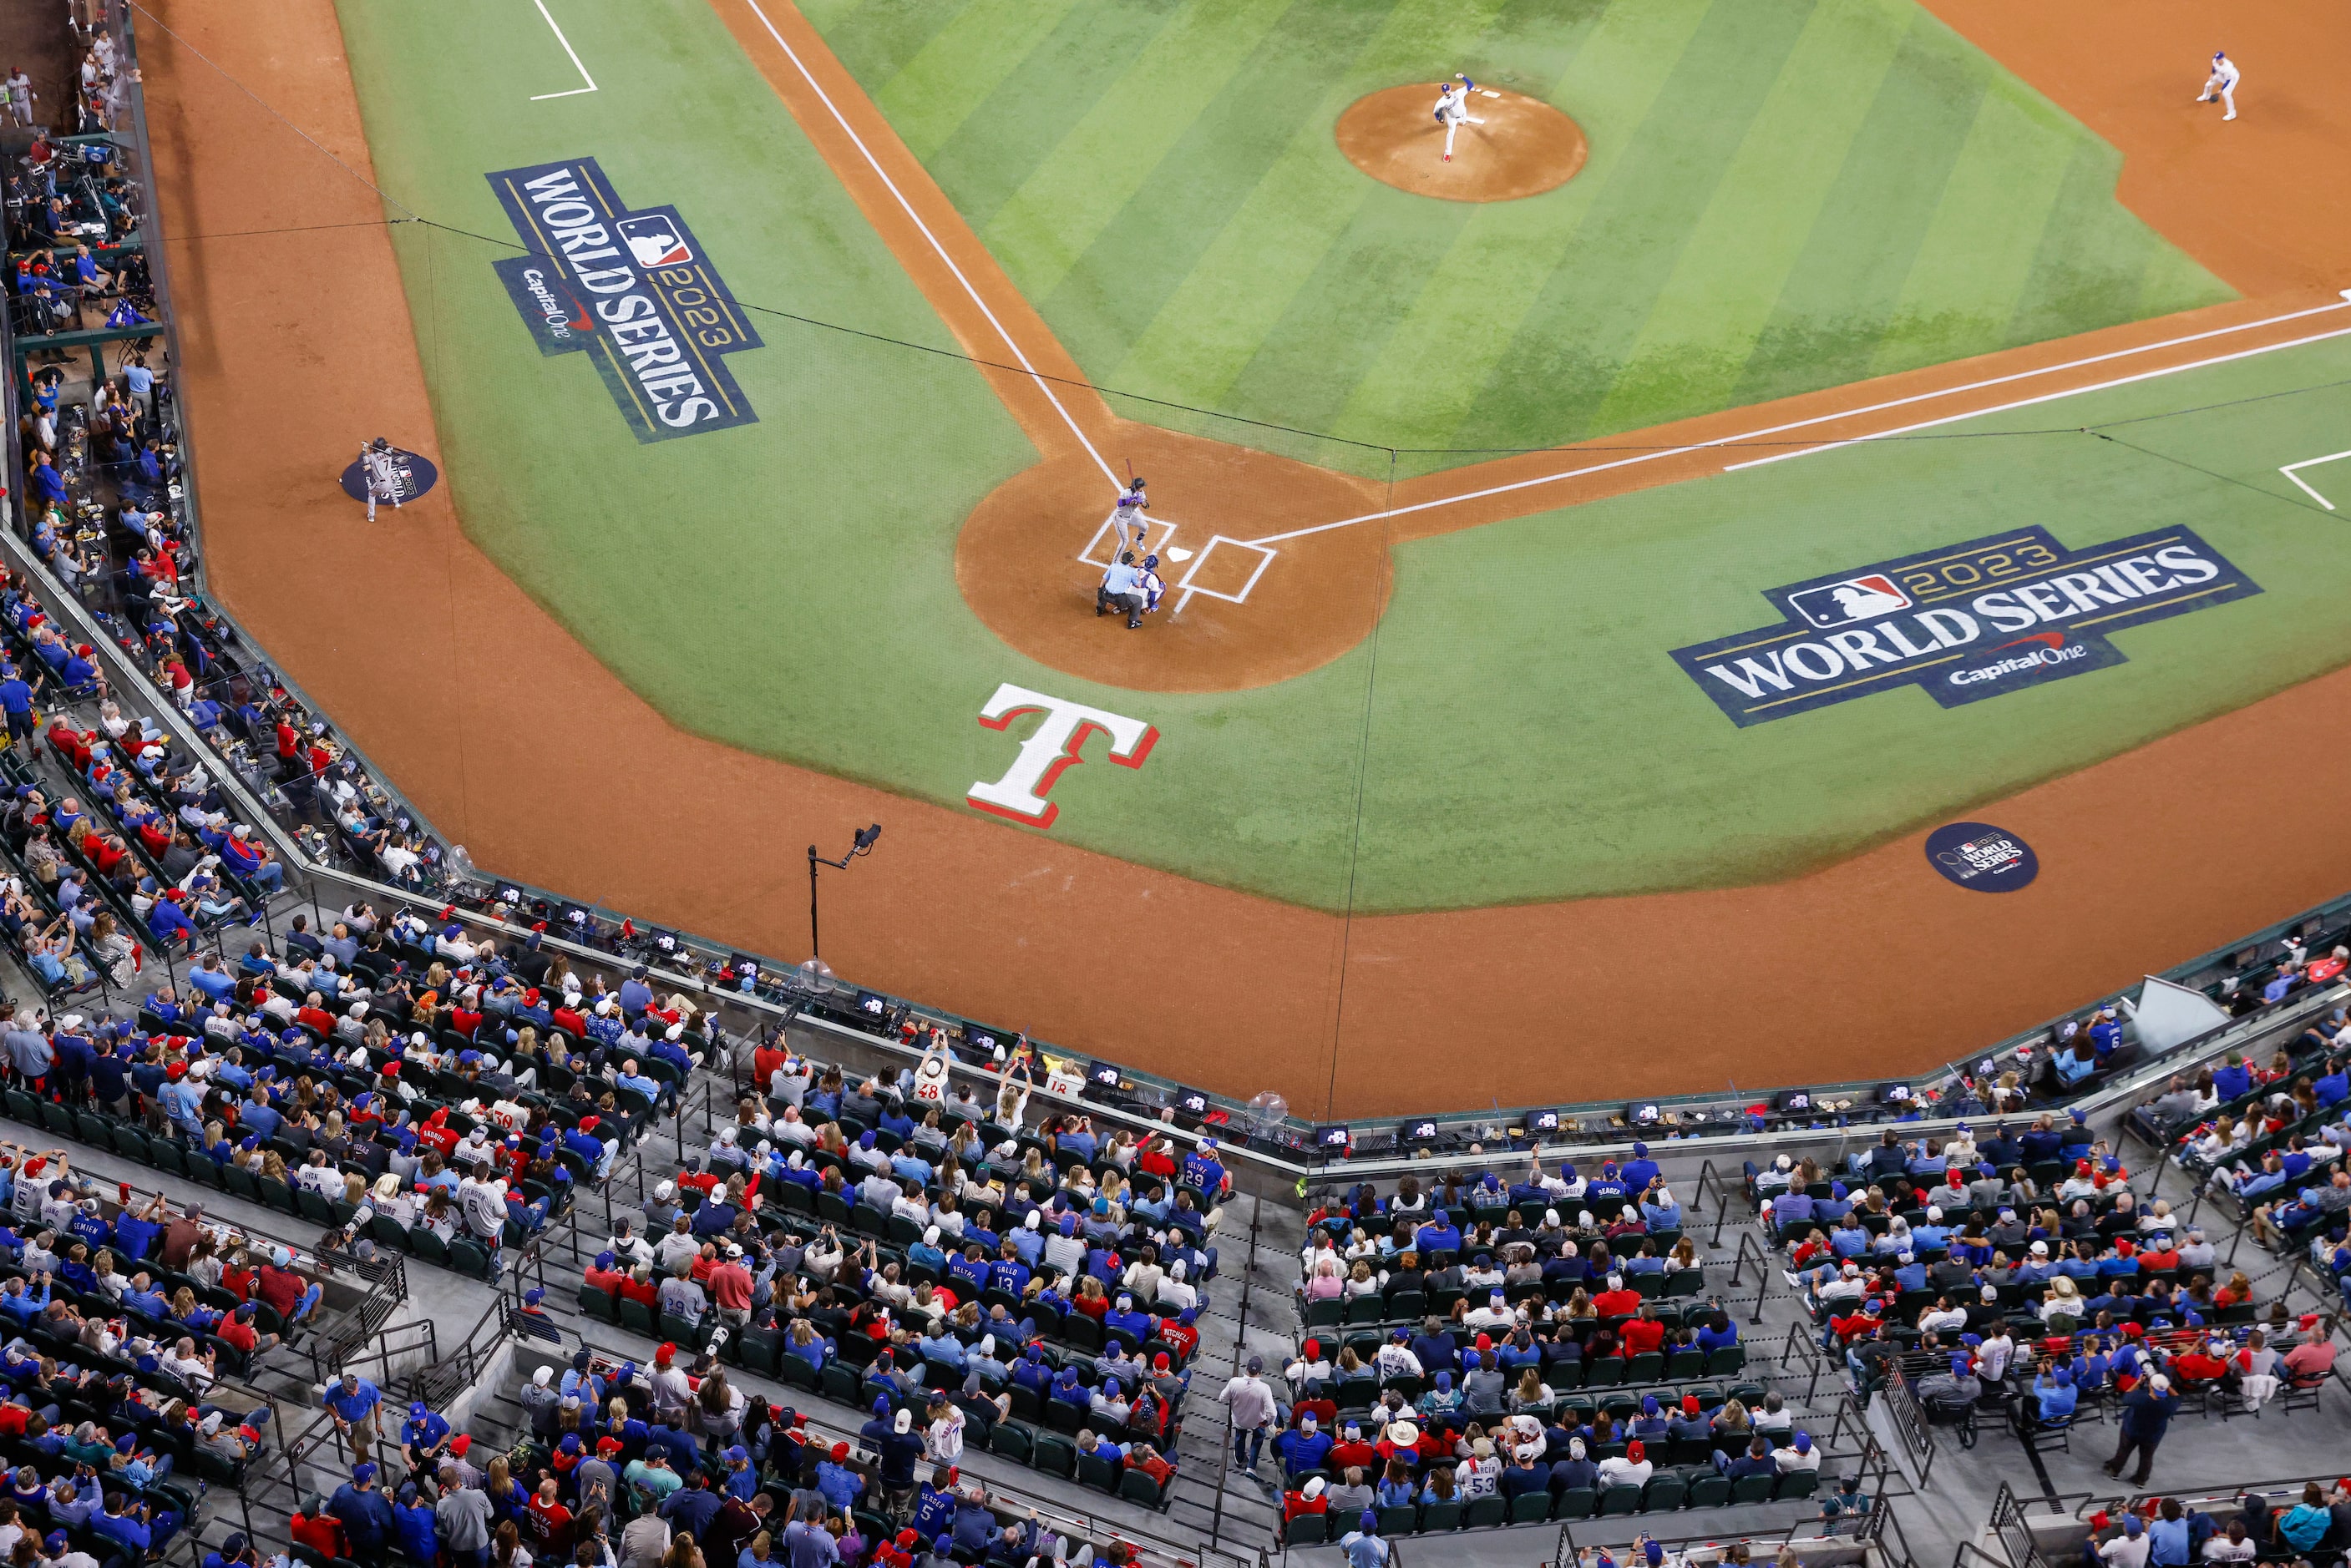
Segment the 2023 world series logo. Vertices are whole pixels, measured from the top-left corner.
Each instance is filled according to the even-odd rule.
[[[591,157],[495,172],[487,176],[528,251],[525,255],[497,259],[494,266],[544,356],[587,352],[639,441],[649,441],[744,425],[758,420],[725,364],[724,355],[764,345],[674,206],[628,210]]]
[[[2074,551],[2036,525],[1763,592],[1782,617],[1778,624],[1672,651],[1672,658],[1738,725],[1750,726],[1904,685],[1918,685],[1947,709],[2126,661],[2108,638],[2115,631],[2258,594],[2262,590],[2189,529],[2167,529]]]

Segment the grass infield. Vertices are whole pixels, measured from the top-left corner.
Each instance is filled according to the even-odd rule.
[[[1096,382],[1156,398],[1397,448],[1526,448],[1559,444],[2220,301],[2231,292],[2114,201],[2120,155],[1908,0],[810,0],[803,7]],[[1566,186],[1531,200],[1471,207],[1411,195],[1366,179],[1338,152],[1332,129],[1342,109],[1370,90],[1458,71],[1551,101],[1575,118],[1591,143],[1590,163]],[[1322,460],[1384,476],[1384,457],[1336,449]],[[1406,473],[1473,460],[1467,453],[1410,458]],[[1121,411],[1169,422],[1181,417],[1137,404]]]

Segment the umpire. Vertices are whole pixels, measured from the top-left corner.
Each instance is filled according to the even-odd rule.
[[[1141,572],[1134,566],[1133,552],[1122,552],[1117,563],[1109,567],[1097,592],[1097,617],[1123,609],[1127,617],[1126,625],[1129,629],[1140,629],[1144,604]]]

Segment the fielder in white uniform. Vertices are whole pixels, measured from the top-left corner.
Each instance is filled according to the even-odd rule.
[[[2216,52],[2213,57],[2208,79],[2197,101],[2200,103],[2213,101],[2216,97],[2226,106],[2223,120],[2232,120],[2238,116],[2233,101],[2233,91],[2241,78],[2239,67],[2222,52]]]
[[[1474,81],[1457,72],[1456,81],[1440,85],[1440,97],[1434,109],[1436,120],[1446,129],[1444,161],[1451,161],[1455,134],[1461,122],[1482,124],[1482,119],[1468,114],[1468,98],[1476,90]]]
[[[360,460],[366,481],[368,521],[374,522],[379,500],[388,500],[395,510],[402,505],[402,492],[396,466],[396,455],[386,438],[379,437],[360,447]]]

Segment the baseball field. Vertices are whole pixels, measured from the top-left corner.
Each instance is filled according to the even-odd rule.
[[[1901,1053],[1935,1063],[2335,891],[2351,861],[2265,814],[2324,809],[2312,776],[2342,715],[2351,433],[2351,303],[2336,293],[2345,219],[2304,187],[2343,138],[2319,74],[2344,46],[2271,16],[2230,41],[2249,67],[2240,121],[2190,105],[2209,42],[2186,5],[2133,10],[2126,41],[2012,4],[1957,15],[1903,0],[937,0],[275,4],[266,26],[217,0],[175,0],[147,53],[166,223],[199,350],[190,372],[214,585],[358,742],[485,866],[789,959],[806,953],[792,902],[800,845],[881,819],[890,835],[830,896],[827,955],[843,973],[1208,1086],[1349,1114],[1431,1103],[1384,1068],[1465,1025],[1449,996],[1508,1000],[1519,1049],[1437,1095],[1461,1105],[1817,1079]],[[1573,117],[1583,161],[1539,195],[1478,200],[1509,119],[1466,127],[1456,200],[1367,175],[1333,130],[1367,96],[1453,75]],[[333,452],[380,428],[443,464],[446,487],[372,533],[331,498]],[[1139,631],[1095,613],[1113,498],[1140,472],[1166,596]],[[2011,899],[1951,887],[1919,851],[1928,829],[1966,817],[2030,837],[2041,879]],[[1631,978],[1657,965],[1729,986],[1753,1018],[1659,1054],[1619,1050],[1659,1027]],[[1833,996],[1806,982],[1829,963],[1857,978]]]

